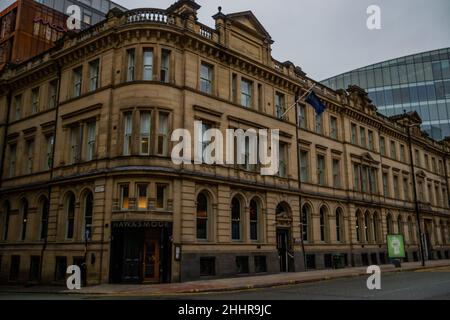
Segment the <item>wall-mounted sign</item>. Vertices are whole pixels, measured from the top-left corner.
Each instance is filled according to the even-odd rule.
[[[95,189],[95,193],[104,193],[105,191],[105,186],[103,185],[101,186],[96,186]]]
[[[54,23],[48,22],[50,21],[43,19],[45,18],[39,17],[35,17],[33,21],[35,23],[41,23],[41,24],[49,26],[50,28],[55,30],[58,32],[66,32],[69,30],[63,26],[58,25]]]
[[[126,229],[131,228],[168,228],[172,225],[171,224],[170,222],[154,221],[116,221],[112,223],[113,228],[122,228]]]
[[[403,235],[394,235],[390,234],[392,235],[387,235],[387,240],[388,254],[389,258],[405,258],[405,248]]]

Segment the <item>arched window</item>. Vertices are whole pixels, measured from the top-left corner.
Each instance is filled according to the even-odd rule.
[[[259,209],[258,202],[255,200],[251,200],[250,205],[250,240],[256,241],[259,240]]]
[[[402,234],[404,234],[403,227],[402,216],[400,215],[399,214],[397,222],[398,234],[404,235]]]
[[[197,228],[197,239],[202,240],[207,240],[208,238],[208,227],[209,209],[209,205],[208,198],[204,193],[200,193],[197,198],[197,224],[196,222]]]
[[[302,229],[303,241],[309,241],[309,227],[310,215],[311,211],[309,205],[305,204],[302,209],[302,215],[301,219],[302,225]]]
[[[232,231],[231,229],[232,236],[232,240],[241,240],[242,238],[242,229],[241,208],[241,202],[236,197],[232,199],[231,213],[232,225]]]
[[[22,241],[26,239],[27,226],[28,222],[28,202],[25,198],[21,203],[22,222],[21,235],[21,239]]]
[[[394,233],[393,230],[393,223],[392,214],[390,213],[388,213],[386,218],[387,230],[388,234],[392,234]]]
[[[361,214],[359,211],[356,213],[355,228],[356,234],[356,238],[357,242],[361,242],[361,230],[360,226]]]
[[[327,221],[328,223],[327,214],[327,208],[324,206],[322,206],[320,210],[320,238],[323,242],[327,241]]]
[[[66,215],[67,219],[66,234],[66,239],[73,239],[74,235],[75,217],[75,205],[76,199],[75,201],[75,196],[72,192],[67,196],[66,201]]]
[[[10,220],[10,214],[11,210],[9,201],[6,201],[3,208],[4,219],[3,230],[2,236],[5,241],[8,239],[9,226]]]
[[[83,235],[82,235],[84,240],[91,240],[92,238],[92,231],[93,211],[93,196],[92,192],[88,192],[85,197],[84,202],[84,226]]]
[[[378,243],[380,240],[380,229],[379,227],[380,221],[378,213],[375,212],[373,216],[373,238],[375,243]]]
[[[336,211],[336,239],[339,243],[340,242],[343,240],[343,228],[342,230],[343,222],[343,218],[342,209],[338,208]]]
[[[48,229],[49,213],[49,203],[47,198],[43,198],[40,205],[41,221],[41,226],[40,239],[43,240],[47,238]]]
[[[366,212],[364,216],[364,230],[365,242],[369,242],[371,241],[370,236],[370,229],[369,216],[369,212]]]
[[[408,217],[408,224],[409,242],[411,243],[415,243],[415,229],[412,217]]]

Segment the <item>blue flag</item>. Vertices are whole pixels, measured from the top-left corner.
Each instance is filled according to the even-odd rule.
[[[312,90],[311,92],[307,97],[305,101],[313,107],[318,115],[322,114],[325,111],[326,107],[316,95]]]

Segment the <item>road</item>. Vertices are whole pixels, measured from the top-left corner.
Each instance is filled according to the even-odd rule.
[[[177,300],[181,299],[186,300],[298,300],[398,300],[450,300],[450,267],[420,271],[396,273],[387,273],[381,277],[382,290],[368,290],[366,286],[367,277],[344,278],[325,281],[288,286],[244,291],[206,294],[167,296],[160,297],[148,296],[95,296],[73,295],[43,294],[23,294],[0,293],[0,300],[28,300],[32,299],[55,300],[159,300],[164,299]]]

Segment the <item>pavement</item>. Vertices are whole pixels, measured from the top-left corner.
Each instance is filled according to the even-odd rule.
[[[354,268],[349,268],[333,270],[318,270],[305,272],[273,274],[248,277],[243,277],[197,281],[180,283],[165,284],[133,285],[126,285],[106,284],[82,288],[81,290],[68,290],[64,287],[51,287],[37,286],[33,287],[15,286],[0,286],[0,293],[7,293],[32,294],[36,293],[47,294],[60,294],[65,295],[69,294],[119,296],[164,296],[188,294],[228,292],[255,289],[268,288],[316,282],[334,279],[356,277],[367,275],[367,267],[358,267]],[[382,274],[406,271],[425,271],[450,266],[450,260],[439,260],[437,261],[427,261],[425,267],[422,267],[420,262],[416,262],[402,263],[401,269],[391,265],[384,265],[380,266]]]

